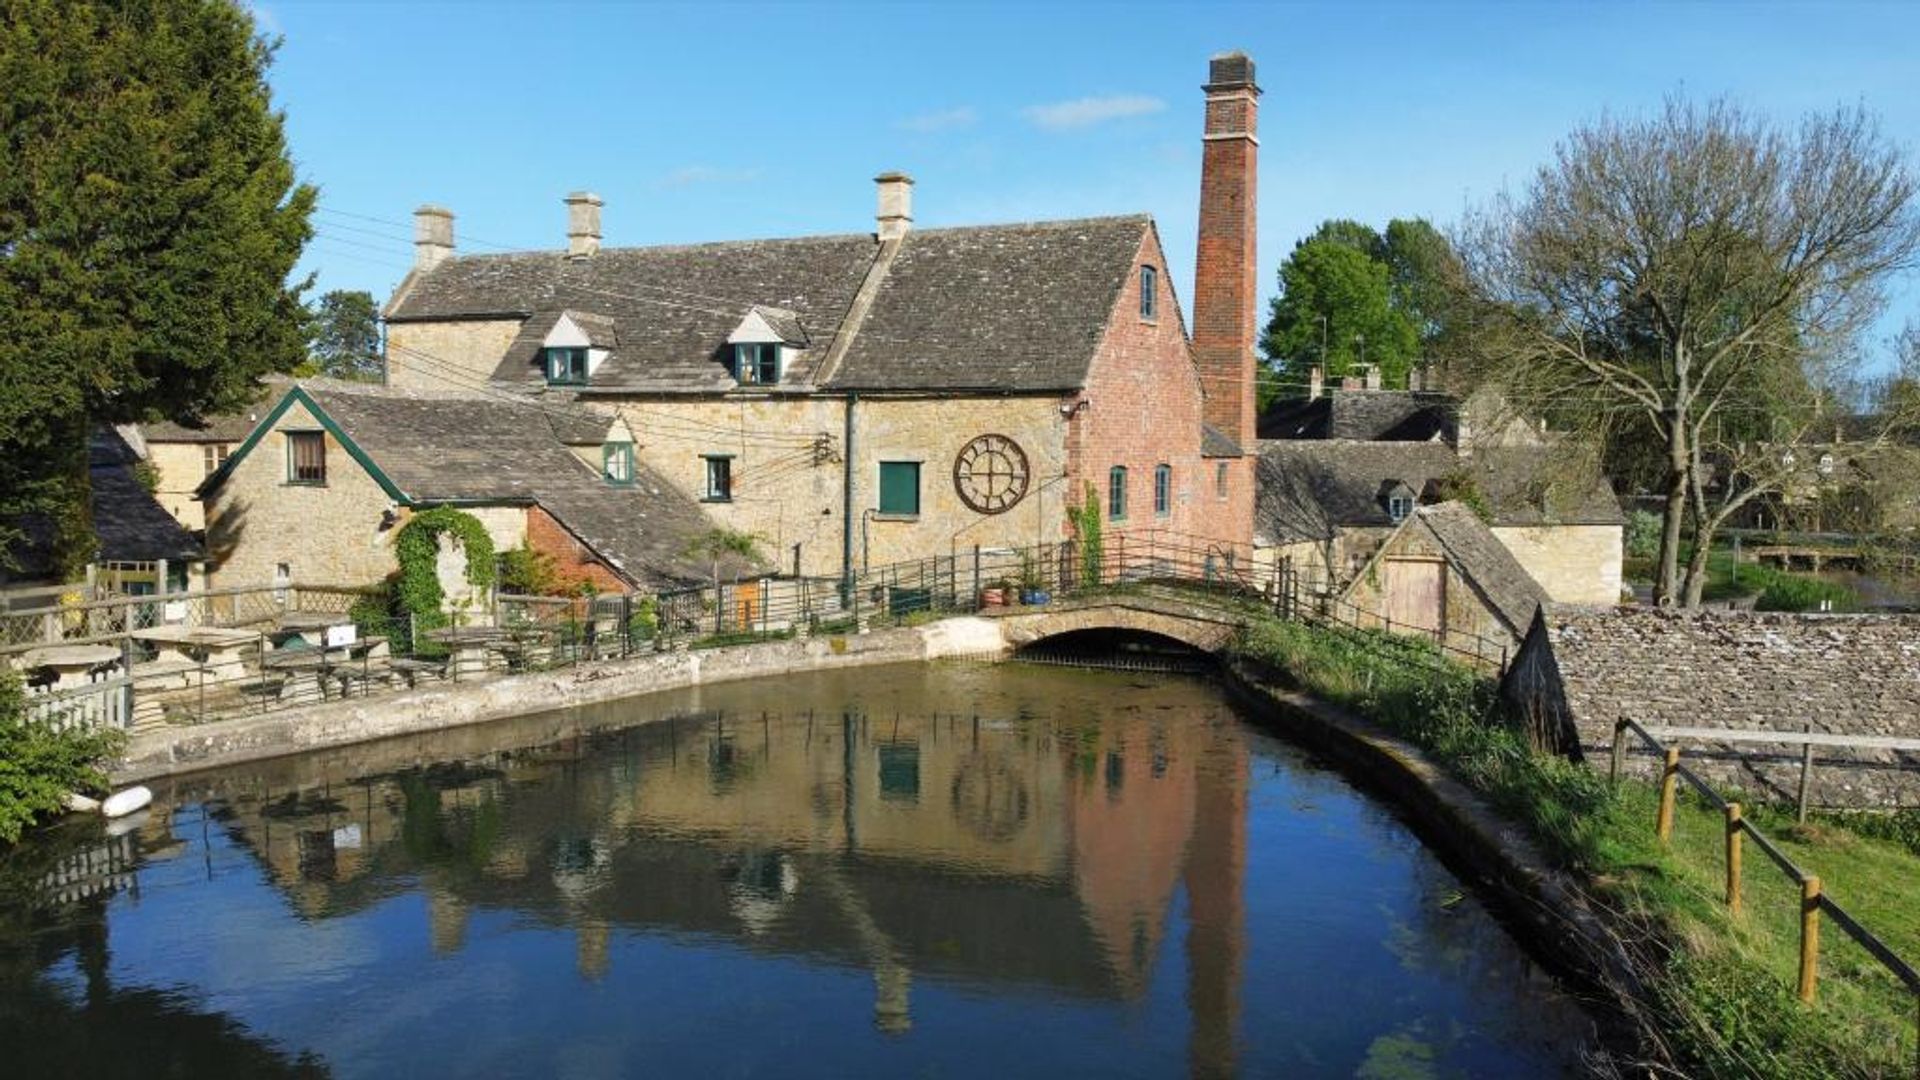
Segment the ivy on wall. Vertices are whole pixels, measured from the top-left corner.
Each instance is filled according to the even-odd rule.
[[[396,534],[394,549],[399,568],[394,595],[401,611],[413,616],[413,626],[417,632],[446,625],[445,598],[437,572],[440,535],[450,532],[467,556],[466,580],[481,591],[493,587],[496,579],[495,547],[479,519],[451,507],[437,507],[415,514]]]
[[[1103,516],[1098,489],[1089,481],[1085,488],[1084,501],[1077,507],[1069,505],[1067,513],[1079,547],[1080,569],[1083,587],[1095,587],[1101,583],[1104,555]]]

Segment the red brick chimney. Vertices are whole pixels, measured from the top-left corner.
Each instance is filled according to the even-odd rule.
[[[1260,91],[1254,80],[1254,64],[1246,54],[1235,51],[1211,57],[1209,82],[1205,85],[1206,113],[1194,300],[1192,347],[1206,395],[1204,419],[1251,452],[1256,429],[1255,370],[1257,274],[1256,227],[1257,108]]]

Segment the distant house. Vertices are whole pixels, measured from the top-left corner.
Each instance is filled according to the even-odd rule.
[[[255,400],[244,409],[208,416],[196,423],[159,422],[137,426],[149,463],[157,472],[156,500],[186,529],[197,534],[206,528],[203,504],[196,497],[197,488],[222,465],[237,446],[243,442],[290,383],[276,377],[263,384]]]
[[[1663,611],[1649,608],[1584,609],[1554,605],[1541,609],[1503,683],[1501,694],[1517,716],[1552,749],[1605,759],[1618,721],[1626,718],[1647,727],[1687,727],[1920,737],[1920,619],[1904,616],[1753,614]],[[1920,806],[1920,774],[1897,752],[1821,748],[1811,777],[1816,805]],[[1798,746],[1713,743],[1684,739],[1686,761],[1723,783],[1781,800],[1794,797],[1801,766]],[[1649,769],[1650,759],[1640,756],[1636,768]]]
[[[1622,586],[1623,512],[1598,469],[1573,467],[1551,446],[1505,445],[1460,448],[1445,440],[1391,442],[1344,439],[1262,440],[1256,475],[1255,552],[1260,574],[1287,572],[1310,582],[1341,588],[1372,558],[1381,544],[1420,506],[1454,499],[1478,505],[1492,532],[1550,598],[1565,603],[1617,604]]]
[[[499,551],[523,545],[554,557],[564,575],[608,592],[657,588],[701,580],[708,568],[683,554],[689,538],[712,526],[700,507],[635,460],[632,433],[620,422],[581,408],[561,409],[511,401],[338,384],[325,388],[295,384],[266,411],[258,426],[200,486],[215,584],[249,585],[291,581],[351,585],[378,583],[396,569],[391,540],[411,511],[433,506],[455,506],[481,520]]]
[[[89,443],[89,472],[93,523],[98,545],[95,561],[88,567],[88,578],[97,594],[147,595],[159,592],[176,592],[201,586],[205,552],[200,542],[161,507],[137,474],[141,457],[133,439],[111,427],[98,430]],[[18,522],[26,538],[11,551],[15,568],[0,567],[0,588],[58,584],[54,566],[52,524],[42,515],[30,515]]]
[[[1471,509],[1456,501],[1413,508],[1336,598],[1360,624],[1427,636],[1444,646],[1457,659],[1496,667],[1516,651],[1547,594]]]

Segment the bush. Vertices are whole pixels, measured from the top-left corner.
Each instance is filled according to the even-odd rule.
[[[1657,556],[1662,532],[1662,522],[1659,516],[1644,510],[1636,510],[1629,514],[1625,527],[1624,544],[1626,557],[1637,559],[1651,559]]]
[[[28,718],[24,690],[17,673],[0,668],[0,840],[12,844],[39,815],[60,812],[68,792],[102,791],[107,780],[98,763],[118,753],[123,740],[118,731],[58,731]]]

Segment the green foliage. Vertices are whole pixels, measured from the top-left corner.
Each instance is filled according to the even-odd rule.
[[[563,590],[561,578],[555,559],[546,553],[534,550],[523,540],[521,544],[501,554],[499,561],[499,584],[502,591],[522,595],[549,596],[560,595]]]
[[[383,374],[376,304],[371,293],[363,290],[330,290],[320,296],[308,315],[307,325],[309,362],[318,374],[333,378],[377,382]]]
[[[115,731],[57,731],[27,718],[25,693],[18,674],[0,666],[0,840],[11,844],[41,815],[59,812],[68,792],[101,791],[106,781],[98,763],[118,753],[123,737]]]
[[[1490,524],[1494,521],[1491,503],[1474,474],[1466,469],[1457,469],[1435,480],[1434,492],[1438,501],[1457,501],[1462,503],[1483,522]]]
[[[1311,367],[1322,366],[1327,379],[1337,379],[1362,362],[1379,366],[1386,388],[1403,388],[1415,360],[1445,347],[1452,322],[1452,299],[1461,273],[1459,260],[1443,235],[1422,219],[1391,221],[1384,237],[1365,224],[1342,220],[1329,221],[1297,244],[1279,270],[1280,294],[1274,299],[1263,342],[1267,358],[1279,371],[1263,380],[1263,399],[1303,395]]]
[[[659,633],[660,623],[657,600],[652,595],[640,598],[633,603],[627,622],[627,633],[631,641],[650,641]]]
[[[15,0],[0,23],[0,105],[0,253],[0,470],[0,523],[28,511],[51,515],[60,571],[71,578],[91,558],[93,545],[85,455],[87,434],[99,424],[164,419],[189,420],[251,401],[260,375],[292,369],[304,356],[298,287],[287,283],[310,231],[315,189],[298,183],[264,76],[274,51],[239,5],[223,0],[128,4],[91,0]]]
[[[483,525],[470,514],[443,505],[414,514],[395,536],[394,551],[400,568],[394,585],[398,611],[412,616],[412,627],[420,632],[446,625],[445,596],[438,579],[437,568],[440,534],[450,532],[465,552],[467,581],[479,590],[493,587],[496,580],[495,548]]]
[[[1099,491],[1092,482],[1086,482],[1082,502],[1077,506],[1069,505],[1067,512],[1079,549],[1081,584],[1085,587],[1097,587],[1101,584],[1104,559],[1104,520]]]
[[[1702,595],[1707,601],[1757,596],[1756,610],[1777,612],[1858,611],[1861,605],[1860,593],[1844,585],[1760,564],[1734,563],[1730,553],[1717,551],[1709,557],[1709,582]]]
[[[152,494],[157,492],[161,480],[159,469],[150,460],[140,459],[132,465],[131,472],[135,479],[147,493]]]
[[[1658,553],[1662,526],[1660,516],[1643,510],[1635,510],[1629,515],[1626,523],[1624,543],[1626,556],[1635,559],[1653,559]]]
[[[703,558],[709,562],[712,582],[717,589],[719,583],[721,560],[729,556],[734,556],[751,561],[758,561],[757,538],[753,533],[718,527],[714,527],[688,539],[682,552],[688,558]]]

